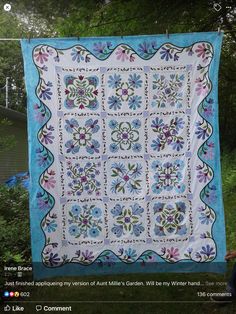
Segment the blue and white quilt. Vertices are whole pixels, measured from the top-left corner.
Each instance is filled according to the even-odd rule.
[[[193,272],[200,265],[211,265],[223,262],[225,251],[224,217],[221,190],[218,119],[217,79],[222,36],[217,33],[184,34],[143,36],[66,39],[42,39],[22,40],[22,44],[28,100],[28,118],[30,169],[30,198],[32,253],[37,276],[123,272],[161,271],[164,265],[169,265],[168,271],[176,269],[176,265],[188,266],[191,262]]]

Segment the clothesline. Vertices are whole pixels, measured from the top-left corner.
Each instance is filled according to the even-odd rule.
[[[0,41],[19,41],[23,39],[27,39],[29,40],[34,39],[38,39],[36,38],[0,38]],[[230,33],[234,33],[236,32],[235,30],[229,31],[218,30],[219,33],[223,33],[223,35]],[[168,31],[167,29],[166,35],[169,37],[172,34],[168,33]],[[55,37],[57,38],[53,38],[56,39],[62,39],[62,37]],[[78,38],[80,38],[79,36]]]
[[[22,39],[18,38],[0,38],[0,41],[19,41]]]

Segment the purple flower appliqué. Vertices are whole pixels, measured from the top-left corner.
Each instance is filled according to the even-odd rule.
[[[171,52],[170,54],[170,49],[163,47],[162,46],[160,53],[161,55],[161,59],[166,59],[164,60],[168,61],[173,58]]]

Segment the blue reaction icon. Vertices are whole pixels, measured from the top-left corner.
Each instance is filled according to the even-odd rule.
[[[4,297],[9,297],[9,292],[7,291],[4,292]]]

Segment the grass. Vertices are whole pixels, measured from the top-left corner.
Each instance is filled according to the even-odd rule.
[[[225,275],[209,274],[179,274],[157,273],[155,274],[138,274],[120,275],[96,276],[69,278],[57,278],[58,281],[84,281],[89,282],[98,281],[103,282],[116,280],[126,282],[126,281],[133,282],[137,281],[145,283],[152,280],[160,282],[167,281],[187,281],[196,282],[200,281],[203,286],[197,287],[193,287],[189,286],[185,287],[173,287],[127,286],[123,287],[99,286],[85,286],[73,288],[62,287],[46,288],[39,288],[32,291],[31,300],[55,300],[53,304],[43,303],[49,305],[59,305],[64,306],[71,305],[75,313],[98,314],[112,313],[117,314],[135,313],[139,314],[164,313],[176,314],[185,311],[193,313],[203,313],[207,312],[218,313],[236,313],[236,304],[228,304],[224,308],[217,304],[211,303],[209,297],[199,297],[197,292],[222,292],[226,289],[224,284],[229,274]],[[213,288],[205,285],[206,281],[211,282],[222,282],[224,285]],[[64,301],[69,302],[65,304],[56,303],[58,301]],[[69,303],[78,300],[81,303]],[[24,313],[31,313],[32,307],[29,311]]]

